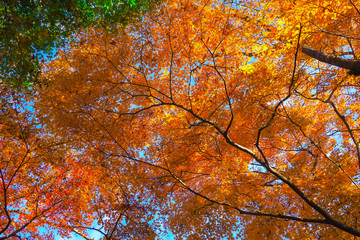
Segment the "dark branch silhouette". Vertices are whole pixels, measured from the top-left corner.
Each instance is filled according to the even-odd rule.
[[[348,74],[351,75],[360,76],[360,60],[346,59],[339,57],[330,56],[319,51],[306,47],[302,47],[302,52],[309,56],[318,60],[325,63],[349,70]]]

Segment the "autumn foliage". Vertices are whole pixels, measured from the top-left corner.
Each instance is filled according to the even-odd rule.
[[[102,29],[93,29],[76,36],[77,43],[46,65],[42,77],[53,83],[38,90],[27,100],[3,90],[1,97],[9,102],[2,105],[1,157],[2,207],[0,218],[0,236],[40,236],[39,227],[56,229],[65,236],[74,232],[88,240],[95,231],[104,239],[160,239],[169,231],[179,239],[357,239],[360,235],[360,192],[359,77],[349,74],[347,69],[321,62],[301,51],[302,47],[314,49],[328,56],[356,61],[360,50],[360,1],[214,1],[169,1],[146,15],[140,23],[129,26],[120,34],[111,34]],[[20,110],[8,99],[17,99],[22,105],[32,102],[34,110]]]

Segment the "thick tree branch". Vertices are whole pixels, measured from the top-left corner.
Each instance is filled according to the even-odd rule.
[[[292,216],[281,214],[262,212],[264,211],[249,211],[243,210],[237,207],[235,207],[227,203],[220,202],[216,200],[210,198],[196,191],[190,187],[180,179],[176,176],[175,177],[174,173],[169,170],[168,171],[176,181],[178,181],[183,187],[191,192],[196,195],[212,203],[226,207],[232,208],[236,210],[241,214],[246,215],[261,216],[278,218],[288,220],[292,220],[302,222],[312,223],[316,223],[329,224],[326,220],[318,219],[311,219],[303,218]]]
[[[350,70],[348,73],[351,75],[360,76],[360,60],[345,59],[343,58],[331,56],[324,53],[320,51],[310,48],[306,47],[302,47],[302,52],[311,57],[318,60],[319,61],[332,65],[342,68]]]

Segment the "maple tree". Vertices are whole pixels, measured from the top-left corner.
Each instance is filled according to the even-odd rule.
[[[80,213],[66,223],[67,212],[53,215],[64,220],[59,224],[46,223],[65,232],[76,231],[86,239],[91,239],[86,229],[96,229],[107,239],[119,239],[129,236],[135,239],[154,239],[164,228],[180,239],[237,239],[347,239],[359,237],[359,170],[360,166],[359,139],[359,81],[356,64],[360,45],[357,31],[360,17],[359,1],[226,1],[178,1],[166,2],[156,10],[147,14],[141,23],[128,26],[120,35],[96,28],[77,36],[80,44],[64,51],[53,61],[48,64],[43,77],[54,83],[37,93],[34,108],[42,129],[52,137],[63,141],[67,150],[73,152],[72,162],[55,160],[51,166],[61,168],[70,165],[73,171],[86,171],[70,180],[72,191],[81,191],[75,210],[89,214],[85,222]],[[3,216],[1,226],[6,226],[6,216]],[[100,224],[95,227],[90,226],[95,220]]]

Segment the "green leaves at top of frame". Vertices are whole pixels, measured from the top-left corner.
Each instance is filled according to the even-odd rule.
[[[0,0],[0,80],[16,88],[26,88],[35,84],[40,84],[39,75],[41,68],[41,63],[53,57],[56,53],[56,49],[63,47],[71,38],[73,34],[82,29],[90,27],[101,27],[110,31],[114,31],[140,18],[142,13],[147,11],[156,3],[161,2],[158,0]]]

